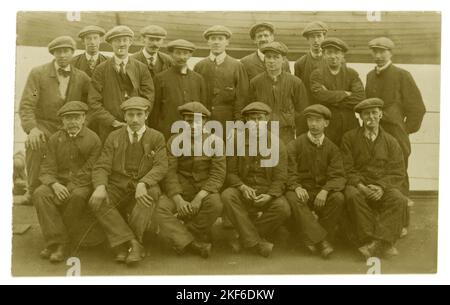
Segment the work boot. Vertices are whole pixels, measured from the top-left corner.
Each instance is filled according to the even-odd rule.
[[[131,249],[125,261],[127,265],[131,265],[135,263],[140,262],[145,256],[145,252],[144,248],[138,241],[133,239],[130,243],[131,245]]]
[[[326,240],[323,241],[319,243],[320,253],[322,257],[322,258],[327,259],[334,251],[334,249],[332,245]]]
[[[188,249],[192,252],[199,255],[203,258],[205,259],[209,258],[211,254],[212,244],[210,243],[205,243],[197,241],[194,241],[188,245]]]
[[[366,244],[358,249],[361,254],[363,255],[366,260],[370,258],[371,257],[375,257],[378,255],[379,255],[381,244],[381,242],[377,240],[375,240],[371,242],[367,244]]]
[[[40,257],[43,259],[49,259],[51,255],[54,251],[53,246],[52,248],[48,247],[44,249],[40,252]]]
[[[49,258],[50,262],[55,263],[59,263],[64,261],[67,255],[67,245],[63,244],[59,244],[58,246],[57,244],[56,250],[51,254]]]
[[[272,243],[265,241],[261,241],[255,246],[256,248],[257,253],[262,256],[267,258],[268,257],[271,255],[274,245]]]
[[[129,249],[125,243],[122,244],[116,247],[115,248],[114,250],[116,254],[115,259],[116,262],[119,263],[125,263],[128,255],[129,253]]]

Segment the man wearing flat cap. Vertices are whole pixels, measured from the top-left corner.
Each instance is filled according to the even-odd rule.
[[[324,22],[318,21],[314,21],[307,24],[303,30],[302,35],[308,42],[310,48],[305,55],[304,55],[295,62],[294,69],[294,74],[302,80],[307,90],[309,99],[311,102],[312,98],[310,87],[310,76],[313,71],[321,66],[326,65],[326,62],[323,55],[321,44],[326,37],[328,30],[328,26]]]
[[[149,119],[149,125],[162,132],[167,140],[172,136],[171,127],[174,122],[182,119],[181,115],[175,109],[182,105],[193,101],[197,101],[206,105],[207,97],[206,85],[202,76],[198,73],[189,69],[187,63],[196,48],[194,44],[188,41],[182,39],[173,41],[168,44],[167,48],[172,58],[173,66],[166,70],[156,75],[154,80],[155,86],[155,104]]]
[[[148,66],[150,73],[154,81],[155,75],[168,69],[172,66],[172,58],[168,55],[160,51],[160,48],[164,45],[164,40],[167,35],[167,31],[163,28],[159,26],[155,25],[150,25],[141,29],[141,36],[144,46],[142,50],[132,55],[131,57],[138,60]]]
[[[73,57],[72,61],[72,65],[77,68],[83,71],[90,77],[91,77],[94,70],[99,64],[107,60],[109,58],[99,52],[101,39],[105,34],[105,30],[98,26],[90,25],[85,27],[78,33],[78,37],[83,41],[85,48],[85,52]]]
[[[225,121],[232,121],[240,119],[240,112],[246,103],[248,95],[248,78],[242,63],[227,54],[226,49],[229,44],[232,33],[228,28],[220,25],[216,25],[209,28],[204,32],[203,36],[207,42],[210,49],[210,55],[196,64],[193,70],[202,75],[206,83],[207,93],[207,99],[206,103],[207,107],[211,112],[211,119],[221,122],[225,128]]]
[[[169,166],[169,171],[163,182],[164,193],[168,196],[161,200],[157,209],[157,217],[161,236],[169,240],[172,247],[177,253],[191,252],[205,258],[210,256],[212,244],[210,239],[211,227],[222,213],[222,204],[220,196],[220,191],[224,183],[226,174],[226,157],[222,154],[221,156],[202,153],[202,156],[194,156],[194,146],[195,132],[202,132],[205,123],[211,114],[205,106],[198,102],[190,102],[178,107],[178,111],[183,119],[190,125],[192,137],[191,148],[188,155],[179,156],[172,146],[176,134],[167,143]],[[223,140],[203,132],[198,138],[204,141],[212,141],[211,137],[215,137],[215,142]],[[195,122],[196,114],[202,117],[202,122]]]
[[[116,254],[115,260],[120,263],[132,264],[140,261],[145,255],[142,243],[144,234],[150,226],[153,212],[161,193],[159,183],[167,173],[168,167],[164,136],[161,133],[145,125],[151,105],[149,101],[141,97],[132,97],[121,104],[126,125],[112,132],[107,138],[100,156],[93,169],[92,178],[95,190],[89,201],[89,205],[103,228],[111,246]]]
[[[271,120],[275,121],[279,121],[280,132],[279,136],[286,146],[294,138],[296,134],[299,135],[306,131],[306,124],[302,116],[302,112],[309,104],[307,92],[301,80],[290,73],[283,71],[282,67],[284,59],[289,49],[283,44],[275,41],[267,44],[261,50],[265,56],[266,71],[261,73],[251,80],[250,85],[249,102],[259,101],[265,103],[271,107],[272,111]]]
[[[135,33],[127,26],[116,26],[105,34],[105,41],[111,44],[114,53],[113,57],[99,65],[94,71],[89,92],[88,103],[92,111],[93,120],[99,123],[99,135],[103,143],[111,131],[126,125],[121,107],[122,103],[131,97],[139,96],[148,100],[151,104],[150,111],[154,101],[154,87],[152,78],[147,66],[139,61],[130,57],[128,51]]]
[[[267,44],[274,41],[275,28],[273,24],[266,22],[254,24],[250,29],[250,36],[258,48],[255,52],[244,57],[240,61],[244,66],[248,76],[250,82],[254,77],[263,72],[266,71],[266,67],[264,63],[264,59],[265,55],[261,50]],[[283,71],[290,73],[290,69],[288,60],[284,57],[283,64]]]
[[[61,124],[61,118],[57,115],[57,111],[68,101],[76,100],[86,102],[89,89],[89,77],[82,71],[70,65],[71,60],[76,46],[74,41],[71,37],[65,36],[61,36],[56,38],[48,44],[48,50],[55,57],[52,62],[33,68],[28,77],[22,96],[19,107],[19,114],[23,130],[27,133],[26,148],[26,163],[27,169],[29,194],[31,195],[40,183],[38,178],[41,159],[46,150],[46,145],[50,136],[56,132]]]
[[[33,199],[42,233],[45,239],[46,247],[40,254],[43,259],[49,259],[52,263],[62,262],[70,252],[70,244],[76,242],[75,237],[81,216],[84,214],[88,199],[92,192],[91,179],[92,168],[101,151],[101,141],[95,133],[84,126],[86,114],[88,110],[86,103],[78,101],[70,101],[63,105],[57,113],[63,124],[62,129],[54,133],[48,140],[46,155],[41,164],[39,179],[43,183],[33,192]]]
[[[237,152],[239,148],[235,140],[235,150],[234,155],[228,158],[226,184],[227,188],[222,193],[222,201],[224,205],[224,211],[238,233],[240,244],[246,249],[251,250],[264,257],[270,256],[274,245],[264,239],[270,237],[279,229],[290,216],[290,207],[284,196],[285,187],[287,180],[287,154],[285,145],[273,133],[259,124],[269,121],[271,109],[267,104],[260,102],[252,102],[241,111],[245,121],[253,126],[253,133],[249,128],[239,132],[245,132],[243,136],[245,140],[245,156],[239,156]],[[262,167],[263,161],[269,161],[267,156],[262,156],[259,151],[256,156],[250,155],[251,144],[254,143],[250,136],[257,136],[256,143],[258,148],[260,141],[267,141],[269,147],[273,145],[279,147],[278,163],[267,167]],[[240,137],[237,133],[236,139]]]
[[[330,109],[332,113],[332,117],[330,124],[325,133],[329,139],[333,141],[336,145],[340,146],[342,137],[345,132],[359,126],[359,123],[353,110],[354,106],[365,98],[364,87],[358,73],[353,69],[346,65],[344,55],[348,50],[347,44],[339,38],[329,37],[322,42],[321,46],[327,64],[313,71],[310,81],[310,87],[313,98],[313,103],[319,103],[324,105]]]
[[[334,238],[344,207],[344,197],[343,193],[346,182],[342,156],[338,147],[325,136],[324,132],[332,118],[330,109],[322,105],[316,104],[306,108],[302,113],[306,118],[309,131],[289,143],[288,148],[288,191],[285,195],[289,202],[291,207],[293,219],[297,233],[303,237],[303,241],[313,253],[319,251],[323,258],[327,258],[334,250],[330,242]],[[318,223],[311,211],[315,212],[319,218]]]
[[[385,130],[396,138],[402,148],[406,171],[408,167],[408,160],[411,153],[411,146],[409,135],[415,133],[420,129],[426,110],[420,91],[415,82],[411,74],[407,71],[392,64],[392,59],[394,44],[389,38],[383,37],[379,37],[370,41],[369,44],[376,67],[367,74],[366,93],[367,97],[378,97],[384,101],[384,114],[380,124]],[[405,182],[402,188],[402,191],[407,197],[409,192],[409,181],[407,172]]]
[[[408,200],[400,191],[405,175],[404,160],[400,146],[395,138],[384,130],[380,125],[380,121],[383,115],[383,109],[384,102],[378,98],[369,98],[359,103],[355,108],[355,112],[359,113],[364,125],[348,132],[343,137],[341,149],[344,160],[344,165],[348,180],[345,192],[347,207],[355,240],[358,245],[360,253],[366,258],[383,256],[388,257],[398,254],[394,246],[401,233],[403,222],[403,214]]]

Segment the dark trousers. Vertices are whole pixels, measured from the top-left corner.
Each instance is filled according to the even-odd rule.
[[[102,203],[97,211],[93,211],[94,215],[100,223],[111,246],[115,247],[132,240],[135,239],[142,243],[143,235],[151,223],[154,207],[156,206],[148,207],[135,201],[135,191],[136,183],[130,183],[127,188],[120,188],[113,184],[107,186],[108,199]],[[154,186],[147,190],[155,201],[153,205],[156,205],[160,195],[159,186]]]
[[[349,216],[355,231],[358,242],[362,244],[374,239],[385,241],[394,244],[400,236],[403,225],[403,218],[405,207],[407,204],[407,198],[397,189],[386,189],[383,196],[379,201],[371,201],[365,198],[364,194],[355,187],[348,185],[345,190],[345,194]]]
[[[33,192],[33,199],[42,233],[44,237],[47,247],[57,244],[68,244],[71,240],[77,230],[78,222],[82,215],[84,214],[87,202],[92,192],[91,187],[79,187],[72,190],[69,190],[71,194],[69,198],[63,202],[58,199],[51,188],[46,185],[41,185]]]
[[[156,220],[158,223],[160,230],[160,234],[163,238],[167,238],[170,242],[172,246],[176,251],[181,253],[186,246],[193,242],[196,237],[207,234],[217,219],[222,213],[222,202],[219,194],[210,194],[203,199],[199,213],[189,219],[179,220],[175,214],[177,213],[177,207],[174,201],[165,196],[162,196],[156,211]]]
[[[295,139],[295,132],[296,134],[295,128],[291,127],[281,127],[279,130],[279,139],[286,145],[290,144],[288,143]]]
[[[240,190],[231,186],[225,190],[221,196],[226,214],[239,234],[241,242],[245,248],[249,248],[254,246],[261,242],[263,237],[272,233],[282,225],[290,216],[290,208],[288,203],[284,196],[279,197],[272,200],[262,207],[255,207],[253,203],[244,198]],[[262,212],[263,215],[257,216],[258,212]]]
[[[42,184],[39,179],[40,167],[43,155],[47,152],[47,147],[45,143],[41,143],[42,146],[40,150],[33,150],[30,148],[26,148],[25,155],[26,166],[27,176],[28,190],[30,195],[33,195],[34,191]]]

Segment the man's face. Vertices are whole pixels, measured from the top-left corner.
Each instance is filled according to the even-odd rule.
[[[55,58],[56,62],[60,67],[64,68],[68,66],[69,65],[74,53],[74,51],[72,48],[68,48],[64,47],[66,48],[59,48],[53,51],[53,55]]]
[[[320,44],[324,41],[325,37],[325,34],[322,32],[314,32],[307,35],[307,40],[309,44],[311,49],[317,52],[319,52],[321,49]]]
[[[85,114],[83,113],[69,113],[71,114],[66,114],[62,116],[63,129],[69,133],[69,134],[74,135],[78,133],[81,129],[82,128],[85,121]]]
[[[392,58],[392,54],[390,50],[383,49],[379,48],[372,48],[371,50],[372,56],[374,60],[378,67],[382,67]]]
[[[112,39],[111,41],[111,45],[114,53],[117,57],[122,58],[126,57],[128,54],[129,47],[130,47],[132,43],[132,39],[130,37],[126,36],[120,36],[122,37],[117,37]]]
[[[282,55],[278,53],[271,51],[267,51],[265,54],[265,61],[266,69],[269,71],[278,71],[282,69],[282,67],[284,60]]]
[[[153,54],[159,51],[159,50],[162,46],[164,42],[164,39],[160,37],[146,36],[144,36],[143,39],[144,44],[145,48],[148,53]]]
[[[216,55],[222,54],[226,49],[226,48],[229,44],[229,39],[224,35],[210,35],[207,42],[210,49],[213,54]]]
[[[274,34],[269,30],[267,29],[263,29],[265,30],[260,30],[257,32],[255,34],[254,40],[256,45],[258,49],[262,49],[263,47],[269,43],[274,41]]]
[[[83,37],[83,41],[85,45],[85,49],[88,54],[93,55],[97,54],[99,52],[99,48],[101,40],[101,38],[99,34],[93,33],[92,34],[88,34]]]
[[[382,117],[383,113],[381,109],[379,108],[372,108],[364,110],[361,113],[361,118],[365,127],[371,129],[378,129],[380,121]]]
[[[195,115],[193,114],[184,114],[183,119],[187,122],[191,129],[191,135],[193,136],[202,134],[204,125],[206,123],[206,119],[200,114]]]
[[[185,66],[186,65],[188,60],[192,57],[192,52],[188,50],[174,48],[171,54],[173,61],[174,66],[181,67]]]
[[[340,50],[336,48],[331,47],[324,49],[324,57],[326,60],[329,67],[334,68],[338,68],[344,61],[344,53]]]
[[[309,115],[307,118],[307,123],[310,133],[314,136],[321,136],[324,132],[325,128],[329,126],[329,120],[326,120],[323,116],[319,115]]]
[[[267,124],[269,117],[267,114],[263,113],[250,113],[245,115],[245,119],[247,123],[249,123],[250,126],[249,131],[256,134],[259,134],[259,125],[262,124]],[[263,133],[266,134],[267,130],[262,129]]]
[[[125,121],[132,131],[137,131],[141,129],[145,124],[146,121],[148,117],[148,112],[144,110],[136,109],[130,109],[125,112]]]

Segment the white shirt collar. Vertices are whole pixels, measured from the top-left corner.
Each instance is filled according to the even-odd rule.
[[[136,131],[136,132],[138,136],[138,142],[142,137],[143,135],[146,130],[146,125],[144,125],[140,130]],[[128,126],[127,125],[127,130],[131,144],[133,141],[133,137],[134,131]]]
[[[97,53],[94,55],[93,56],[88,54],[89,53],[85,52],[85,55],[88,62],[92,59],[91,58],[95,60],[93,61],[97,61],[99,56],[99,53]]]
[[[158,57],[158,52],[156,52],[152,55],[148,53],[145,47],[143,49],[143,53],[144,57],[148,60],[151,58],[149,57],[153,57],[153,61],[155,62]]]
[[[265,58],[264,52],[263,54],[258,48],[257,51],[257,55],[260,59],[263,63]]]
[[[310,141],[317,146],[322,146],[324,141],[325,135],[323,134],[319,137],[318,138],[313,136],[309,130],[307,134],[307,135]]]
[[[375,69],[377,73],[379,73],[388,68],[392,63],[392,62],[390,59],[384,66],[380,67],[376,66]]]
[[[66,71],[71,71],[71,66],[70,64],[68,65],[64,68],[60,67],[55,60],[54,65],[57,72],[59,68],[60,70],[60,68]]]
[[[127,58],[121,59],[120,59],[114,55],[114,60],[116,65],[118,66],[123,62],[125,66],[127,65],[129,58],[129,56],[125,57]]]
[[[180,73],[184,75],[188,74],[188,66],[187,65],[183,66],[180,70]]]
[[[373,142],[375,141],[378,136],[379,132],[379,129],[376,129],[378,130],[372,132],[365,128],[364,131],[364,133],[365,137]]]
[[[227,52],[224,52],[218,55],[217,56],[212,53],[210,53],[209,57],[212,62],[216,61],[216,64],[219,65],[223,63],[227,54],[225,53]]]

